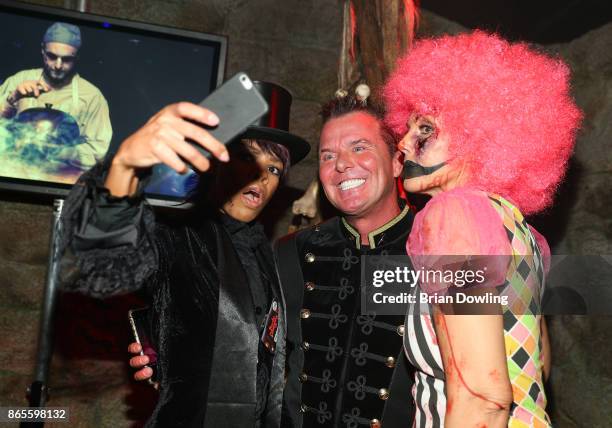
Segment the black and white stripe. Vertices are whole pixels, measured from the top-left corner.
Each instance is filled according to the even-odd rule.
[[[415,428],[437,428],[444,425],[444,417],[446,409],[445,382],[444,371],[440,352],[438,347],[433,325],[430,315],[430,307],[426,304],[412,304],[410,308],[405,321],[404,347],[407,358],[415,367],[415,385],[413,389],[413,397],[416,403]],[[419,293],[419,287],[415,287],[415,293]]]

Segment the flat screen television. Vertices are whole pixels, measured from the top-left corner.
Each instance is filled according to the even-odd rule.
[[[0,66],[0,189],[53,197],[64,196],[81,173],[106,155],[112,155],[122,141],[165,105],[180,101],[200,102],[223,81],[228,39],[221,36],[134,22],[84,13],[2,0],[0,7],[0,50],[3,56]],[[180,175],[164,166],[157,166],[145,190],[149,202],[158,205],[176,205],[183,201],[194,181],[193,175]]]

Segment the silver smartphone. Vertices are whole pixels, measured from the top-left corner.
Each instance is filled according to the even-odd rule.
[[[215,113],[220,119],[218,127],[205,127],[208,132],[223,144],[228,144],[241,135],[247,127],[256,121],[268,112],[268,105],[266,101],[253,84],[250,78],[243,72],[239,72],[223,84],[202,101],[199,105]],[[199,145],[194,143],[195,147],[206,156],[210,157],[209,152]]]
[[[140,355],[147,355],[149,358],[149,363],[144,367],[150,367],[153,372],[152,376],[148,380],[149,383],[153,385],[157,382],[157,353],[152,343],[150,329],[150,321],[149,317],[150,313],[150,309],[147,307],[144,308],[128,310],[128,316],[134,340],[140,344],[142,349],[141,350]]]

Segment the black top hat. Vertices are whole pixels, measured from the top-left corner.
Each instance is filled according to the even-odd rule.
[[[271,141],[283,145],[289,150],[291,163],[294,165],[306,157],[310,150],[310,144],[304,139],[288,132],[289,126],[290,109],[292,98],[290,92],[281,86],[270,82],[254,81],[253,83],[256,88],[262,95],[269,105],[268,113],[249,126],[241,138],[260,139]]]

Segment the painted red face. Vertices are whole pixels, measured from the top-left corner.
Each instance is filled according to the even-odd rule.
[[[379,121],[371,115],[363,112],[354,112],[328,121],[323,128],[321,133],[319,155],[319,176],[326,195],[330,202],[345,215],[356,218],[364,218],[395,211],[397,207],[395,187],[395,178],[400,174],[402,166],[399,160],[399,152],[392,156],[381,135]]]

